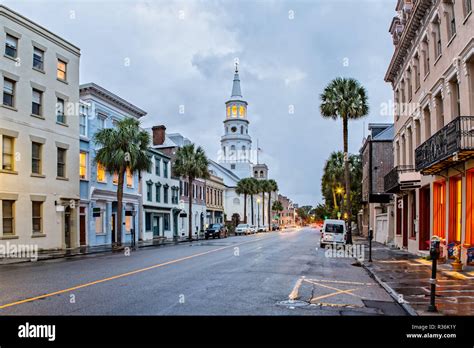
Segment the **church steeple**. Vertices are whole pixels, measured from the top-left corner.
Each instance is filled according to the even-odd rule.
[[[249,121],[247,118],[247,103],[243,98],[241,90],[238,66],[236,63],[231,95],[230,99],[226,101],[226,117],[224,121],[224,134],[221,138],[221,145],[222,155],[218,161],[240,177],[248,177],[252,175],[251,166],[251,155],[252,140],[249,134]]]
[[[241,88],[240,85],[240,79],[238,69],[238,63],[235,63],[235,72],[234,77],[232,90],[231,99],[238,97],[242,98]]]

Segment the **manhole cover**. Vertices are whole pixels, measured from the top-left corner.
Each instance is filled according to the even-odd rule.
[[[284,300],[286,301],[281,301],[276,304],[279,305],[289,307],[301,307],[310,305],[307,302],[298,300]]]

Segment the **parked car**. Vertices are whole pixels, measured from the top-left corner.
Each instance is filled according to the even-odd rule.
[[[218,224],[213,224],[208,227],[205,232],[205,239],[214,238],[226,238],[228,234],[227,232],[227,228],[223,224],[217,223]]]
[[[240,235],[245,234],[245,235],[251,233],[250,225],[248,224],[239,224],[235,229],[235,233],[236,235]]]
[[[280,228],[279,224],[273,223],[271,226],[271,230],[273,231],[280,230]]]
[[[257,226],[255,225],[251,225],[250,227],[251,233],[257,233]]]
[[[347,236],[346,225],[344,220],[336,220],[328,219],[324,221],[323,227],[321,231],[320,242],[320,247],[323,248],[327,244],[345,244]]]
[[[268,226],[266,225],[260,225],[257,230],[257,232],[264,232],[268,231]]]

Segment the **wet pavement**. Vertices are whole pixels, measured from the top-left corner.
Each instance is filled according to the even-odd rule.
[[[449,315],[470,316],[474,314],[474,267],[467,267],[461,272],[455,272],[449,263],[438,264],[436,297],[437,313],[432,313],[427,311],[430,300],[431,261],[405,251],[389,247],[373,241],[372,254],[373,263],[364,260],[364,266],[380,280],[393,290],[398,300],[413,308],[418,315]],[[363,239],[357,238],[355,243],[364,244],[368,247],[367,242]]]

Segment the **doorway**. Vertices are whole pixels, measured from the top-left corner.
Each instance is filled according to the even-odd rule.
[[[153,238],[156,238],[160,236],[160,217],[156,215],[154,215],[153,218],[153,228],[152,226],[153,232]]]
[[[80,220],[80,246],[85,246],[86,244],[86,218],[85,207],[81,207],[79,208]]]
[[[64,222],[64,233],[66,249],[72,248],[71,247],[71,210],[69,206],[68,205],[65,209]]]
[[[402,226],[403,224],[402,233],[402,239],[403,247],[408,247],[408,232],[409,234],[408,227],[408,206],[409,208],[408,201],[408,195],[404,195],[406,196],[403,196],[403,209],[402,207],[403,215],[403,219]]]
[[[419,238],[419,250],[429,250],[430,232],[430,189],[429,185],[420,189],[419,198],[420,204],[419,213],[420,211]]]
[[[113,246],[116,242],[116,214],[114,213],[112,213],[111,218],[111,239]]]

